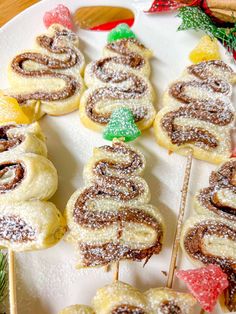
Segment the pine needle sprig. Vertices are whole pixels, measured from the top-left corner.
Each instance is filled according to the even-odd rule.
[[[183,7],[179,9],[178,17],[182,18],[182,24],[179,26],[178,31],[192,29],[197,31],[200,30],[204,31],[205,33],[218,39],[227,47],[228,51],[232,52],[236,50],[236,24],[231,28],[224,28],[216,26],[212,21],[210,17],[199,8],[197,7]]]
[[[7,266],[8,262],[7,258],[7,254],[2,254],[4,253],[0,252],[0,302],[2,302],[6,296],[7,292],[8,277],[7,270]]]

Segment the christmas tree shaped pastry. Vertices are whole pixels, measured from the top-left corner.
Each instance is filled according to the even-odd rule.
[[[85,188],[78,190],[71,196],[66,208],[66,216],[68,227],[68,231],[67,240],[73,243],[78,253],[78,268],[85,267],[100,266],[125,259],[138,261],[147,260],[154,254],[158,254],[162,247],[164,228],[163,222],[159,212],[155,207],[149,204],[150,194],[146,181],[140,177],[146,164],[144,156],[137,150],[118,140],[114,140],[111,146],[104,146],[94,149],[93,156],[84,169]]]
[[[236,229],[234,222],[224,218],[214,215],[195,215],[187,220],[184,225],[181,236],[181,246],[183,251],[195,265],[209,265],[211,264],[219,266],[227,276],[228,282],[228,286],[224,292],[223,299],[221,303],[223,310],[229,312],[236,312],[236,273],[235,269],[236,257],[235,253]]]
[[[87,65],[85,72],[85,82],[88,87],[81,99],[80,116],[81,120],[85,126],[96,131],[102,131],[109,121],[114,110],[121,107],[129,108],[133,114],[138,127],[141,130],[148,128],[152,125],[155,115],[155,110],[153,105],[154,97],[153,89],[149,80],[150,70],[149,59],[153,53],[136,39],[134,33],[126,26],[122,25],[111,31],[108,37],[108,43],[104,49],[102,58]]]
[[[189,66],[185,71],[182,77],[170,85],[163,98],[164,107],[157,114],[154,126],[157,142],[169,150],[177,152],[181,154],[188,155],[191,149],[194,157],[214,163],[219,163],[225,160],[231,156],[231,132],[234,125],[235,117],[235,111],[231,102],[233,70],[221,60],[212,60]]]
[[[34,49],[24,51],[15,56],[9,64],[8,73],[10,88],[7,92],[18,100],[22,107],[29,115],[33,120],[38,119],[45,113],[52,115],[62,115],[73,111],[79,108],[80,98],[84,88],[81,73],[84,67],[84,58],[79,49],[79,40],[76,34],[64,26],[57,24],[52,24],[45,33],[36,37]]]

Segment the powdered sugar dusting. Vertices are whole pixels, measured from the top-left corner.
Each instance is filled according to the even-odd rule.
[[[145,123],[154,118],[155,113],[152,102],[152,88],[148,79],[145,75],[145,69],[148,65],[148,59],[142,53],[146,48],[140,46],[138,41],[130,39],[123,39],[110,44],[105,47],[106,54],[109,56],[92,63],[87,66],[85,74],[85,80],[89,86],[91,86],[84,97],[85,108],[87,116],[94,122],[103,125],[108,123],[112,112],[116,108],[123,107],[127,107],[131,109],[135,117],[135,121]],[[140,50],[137,53],[137,46]]]
[[[232,71],[223,61],[210,61],[190,66],[182,78],[170,86],[166,100],[166,107],[158,113],[162,118],[160,119],[161,127],[170,140],[173,145],[172,149],[178,151],[181,146],[188,146],[192,148],[194,156],[200,157],[199,147],[202,151],[203,156],[205,151],[209,151],[208,159],[214,158],[214,153],[228,157],[230,156],[231,146],[231,142],[230,131],[233,127],[235,114],[231,100],[232,88],[230,81],[232,75]],[[156,138],[160,137],[157,130]]]
[[[112,147],[108,146],[103,146],[95,150],[94,156],[85,169],[86,180],[90,184],[81,192],[72,197],[75,201],[69,201],[67,208],[67,216],[71,217],[68,223],[70,231],[69,236],[79,250],[80,261],[78,266],[82,267],[101,266],[117,260],[126,259],[137,260],[148,259],[154,254],[158,254],[162,248],[163,227],[158,213],[156,209],[147,203],[149,200],[149,190],[145,181],[135,174],[140,174],[144,167],[143,156],[138,152],[120,141],[114,141]]]

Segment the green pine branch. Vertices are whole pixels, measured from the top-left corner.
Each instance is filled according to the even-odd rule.
[[[192,29],[197,31],[200,30],[204,31],[205,33],[218,39],[227,47],[230,52],[236,50],[236,24],[231,28],[224,28],[216,26],[212,21],[208,15],[203,12],[200,8],[196,7],[183,7],[179,9],[178,17],[182,18],[182,24],[179,26],[178,31]]]
[[[3,301],[6,296],[7,292],[8,277],[7,270],[7,266],[8,262],[7,259],[7,255],[0,252],[0,304]]]

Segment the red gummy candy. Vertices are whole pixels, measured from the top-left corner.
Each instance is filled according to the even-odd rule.
[[[236,157],[236,146],[232,151],[231,157]]]
[[[213,265],[208,265],[207,267],[203,267],[198,269],[190,270],[182,270],[176,271],[176,276],[181,279],[186,283],[188,288],[193,295],[201,305],[204,310],[209,312],[213,311],[215,305],[220,294],[227,288],[229,284],[227,279],[227,275],[223,272],[219,266]]]
[[[67,7],[61,4],[59,4],[59,5],[50,11],[45,12],[43,19],[44,23],[44,24],[47,28],[51,25],[55,23],[60,24],[68,28],[69,29],[73,29],[73,24],[70,11]]]

